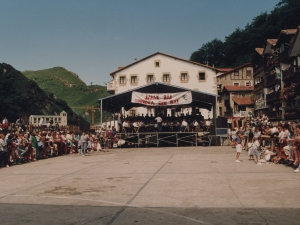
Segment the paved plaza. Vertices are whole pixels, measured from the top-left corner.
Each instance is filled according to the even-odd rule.
[[[228,146],[218,147],[193,147],[113,149],[109,153],[96,152],[84,157],[76,154],[43,160],[9,168],[0,168],[0,225],[15,224],[53,225],[64,224],[81,225],[118,224],[122,225],[131,224],[159,224],[163,225],[172,224],[211,224],[264,225],[281,224],[285,225],[300,224],[300,173],[294,173],[292,168],[284,165],[265,164],[259,165],[249,161],[244,151],[241,156],[242,163],[235,163],[235,150]]]

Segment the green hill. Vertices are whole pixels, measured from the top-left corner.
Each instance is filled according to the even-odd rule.
[[[97,108],[98,104],[97,100],[102,97],[110,95],[106,92],[106,87],[98,85],[92,85],[88,86],[80,79],[78,75],[61,67],[55,67],[53,68],[36,71],[24,71],[23,73],[27,78],[36,82],[40,88],[49,93],[53,93],[59,98],[63,99],[72,109],[76,113],[83,116],[87,120],[91,123],[91,110],[86,109],[82,108],[77,108],[84,106],[93,106]],[[96,123],[100,121],[100,113],[98,109],[95,113],[95,121]]]
[[[48,93],[46,94],[42,89],[38,87],[37,83],[25,77],[22,73],[11,66],[5,63],[0,63],[0,116],[3,120],[3,117],[7,117],[10,122],[14,122],[19,116],[23,117],[26,122],[30,115],[58,115],[64,109],[68,114],[68,124],[73,124],[75,125],[88,123],[81,117],[76,115],[67,104],[63,99],[57,98],[54,94]]]

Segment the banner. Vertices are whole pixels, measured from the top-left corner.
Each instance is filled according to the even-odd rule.
[[[132,97],[131,102],[133,103],[137,103],[150,106],[166,106],[179,105],[190,104],[192,101],[192,94],[190,91],[174,93],[144,93],[136,92],[132,91]]]

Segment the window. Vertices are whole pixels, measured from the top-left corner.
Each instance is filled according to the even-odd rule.
[[[131,84],[133,84],[137,83],[137,76],[131,76]]]
[[[154,63],[154,67],[160,67],[160,60],[155,60]]]
[[[239,83],[233,83],[234,86],[239,86]]]
[[[239,71],[234,71],[234,76],[239,76]]]
[[[170,81],[170,77],[169,74],[163,74],[163,82],[169,82]]]
[[[149,83],[154,82],[154,76],[152,75],[147,75],[147,82]]]
[[[205,80],[205,72],[199,72],[199,80],[201,81]]]
[[[251,67],[247,67],[246,70],[246,76],[251,76]]]
[[[135,117],[135,110],[130,110],[129,113],[130,117]]]
[[[187,81],[188,79],[188,74],[186,73],[181,73],[181,81]]]
[[[126,82],[125,78],[126,80],[125,76],[121,76],[120,79],[120,84],[125,84]]]
[[[245,86],[251,86],[251,82],[249,81],[250,82],[245,82]]]

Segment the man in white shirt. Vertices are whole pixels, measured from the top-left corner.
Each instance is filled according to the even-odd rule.
[[[184,118],[181,124],[180,128],[180,132],[185,132],[183,131],[187,128],[188,124],[186,121],[186,119]]]
[[[123,124],[122,125],[126,132],[131,132],[131,130],[129,124],[127,120],[124,120]]]
[[[158,115],[155,119],[157,123],[157,126],[158,132],[162,132],[162,121],[163,121],[161,117],[159,116]]]
[[[43,122],[44,118],[42,117],[39,122],[39,126],[42,126],[43,124]]]

